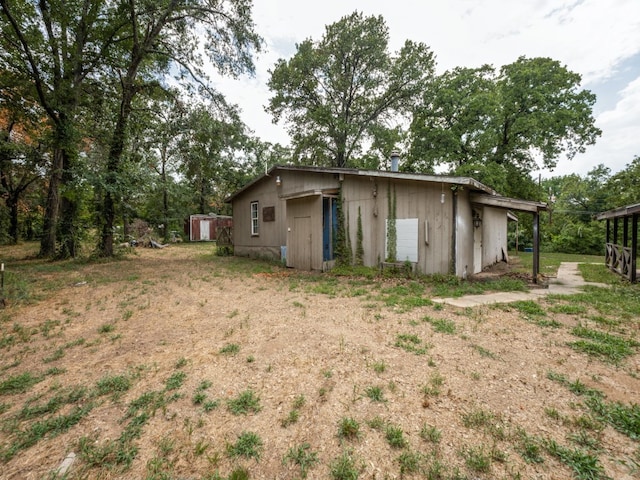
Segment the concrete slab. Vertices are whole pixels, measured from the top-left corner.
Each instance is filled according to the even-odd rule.
[[[579,262],[563,262],[560,266],[556,277],[549,280],[548,288],[535,288],[525,292],[496,292],[479,295],[471,295],[455,298],[437,298],[431,299],[436,303],[442,303],[464,308],[499,303],[509,303],[519,301],[536,300],[543,296],[550,294],[559,295],[570,295],[582,292],[585,285],[591,285],[601,287],[607,287],[606,284],[589,282],[585,282],[578,268]]]

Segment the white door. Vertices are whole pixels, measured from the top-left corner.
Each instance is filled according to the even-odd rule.
[[[201,220],[200,223],[200,240],[203,241],[209,241],[210,239],[210,222],[207,220]]]
[[[474,245],[473,258],[474,264],[473,273],[478,273],[482,271],[482,253],[483,249],[482,244],[483,227],[481,222],[479,227],[473,226],[474,234]]]

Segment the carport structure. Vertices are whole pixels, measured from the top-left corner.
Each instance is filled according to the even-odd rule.
[[[638,220],[640,217],[640,203],[628,206],[622,207],[601,213],[596,216],[596,220],[606,220],[606,247],[605,262],[608,267],[633,283],[637,282],[638,277],[637,264],[638,238]]]

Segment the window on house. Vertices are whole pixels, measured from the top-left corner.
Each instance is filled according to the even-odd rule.
[[[250,206],[251,214],[251,235],[257,236],[259,233],[259,216],[258,201],[254,202],[251,202]]]

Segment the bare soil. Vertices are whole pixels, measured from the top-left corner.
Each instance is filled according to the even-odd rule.
[[[572,326],[588,323],[589,314],[549,314],[561,328],[542,327],[526,320],[515,308],[496,307],[459,308],[431,305],[407,309],[386,305],[379,297],[380,288],[401,284],[403,280],[386,279],[370,283],[341,278],[330,290],[319,275],[302,274],[252,261],[213,256],[211,245],[172,245],[163,249],[140,249],[122,261],[82,263],[61,272],[46,264],[29,287],[41,298],[28,304],[9,304],[2,312],[1,331],[4,339],[20,325],[32,333],[27,340],[0,347],[0,381],[25,372],[44,374],[55,366],[61,374],[49,374],[24,394],[0,395],[0,451],[7,448],[27,423],[16,426],[14,420],[29,399],[47,399],[58,389],[75,385],[93,388],[100,379],[124,374],[133,380],[131,388],[119,397],[100,396],[93,410],[76,425],[54,437],[47,436],[0,466],[0,479],[47,479],[72,451],[78,456],[65,478],[213,478],[214,471],[225,477],[238,467],[245,467],[252,479],[300,479],[300,468],[283,460],[290,448],[308,443],[319,459],[307,478],[330,478],[331,463],[346,450],[356,459],[361,478],[427,478],[425,473],[437,460],[443,467],[441,478],[482,478],[575,479],[571,468],[542,450],[543,463],[526,463],[520,452],[517,431],[576,449],[571,439],[589,413],[581,398],[547,376],[550,371],[604,392],[608,401],[637,402],[640,398],[640,357],[637,353],[619,366],[600,361],[570,348]],[[118,439],[126,427],[131,403],[146,393],[162,391],[175,372],[185,372],[184,384],[173,393],[181,394],[156,410],[135,439],[138,453],[129,469],[89,466],[80,454],[79,440],[84,437],[97,446]],[[639,478],[640,445],[605,424],[587,433],[599,441],[597,456],[607,476],[616,479]],[[228,450],[242,432],[255,432],[263,442],[260,460],[230,457]],[[260,399],[260,411],[234,416],[227,402],[251,388]],[[373,419],[401,427],[408,445],[404,449],[391,447]],[[422,473],[402,472],[399,457],[404,452],[421,452]],[[360,438],[351,440],[338,437],[338,423],[349,416],[360,424]],[[494,453],[488,472],[468,466],[464,452]],[[399,334],[416,336],[427,351],[421,355],[396,346]],[[208,412],[193,400],[203,380],[212,384],[202,392],[220,405]],[[465,419],[477,412],[490,413],[493,427],[465,426]],[[427,442],[419,433],[426,424],[441,430],[440,443]],[[297,396],[305,399],[297,421],[283,427]],[[433,319],[448,319],[456,325],[453,334],[434,331]],[[368,387],[381,386],[385,402],[375,402],[365,395]],[[236,354],[220,353],[230,343],[240,346]],[[434,387],[440,377],[439,392],[425,393],[425,386]],[[16,260],[16,264],[37,264],[38,260]],[[547,307],[558,299],[541,299]],[[52,360],[61,348],[65,355]]]

